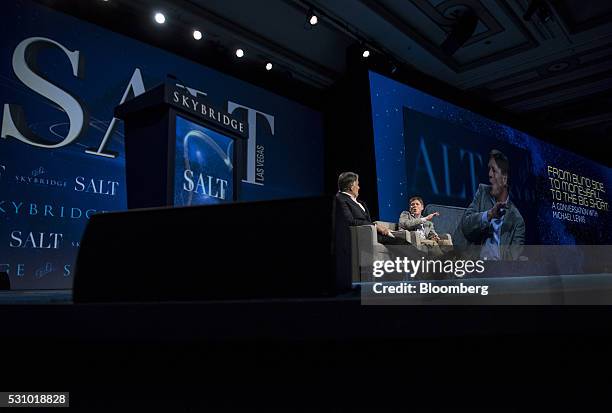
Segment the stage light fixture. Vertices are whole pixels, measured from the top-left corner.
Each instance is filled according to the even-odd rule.
[[[315,14],[313,9],[311,7],[308,12],[308,21],[311,26],[313,26],[317,24],[318,22],[318,16]]]
[[[272,63],[268,62],[265,67],[267,71],[268,71],[272,70],[273,66]]]
[[[242,49],[238,48],[235,53],[238,58],[242,58],[244,55],[244,51]]]
[[[159,24],[164,24],[166,19],[163,13],[159,12],[156,12],[154,16],[155,21]]]
[[[201,40],[203,36],[202,37],[202,33],[198,30],[194,30],[193,32],[193,36],[195,40]]]
[[[362,56],[365,58],[368,58],[370,55],[370,51],[368,49],[364,49],[366,50],[363,50]]]

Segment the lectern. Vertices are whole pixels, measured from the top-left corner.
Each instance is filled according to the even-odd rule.
[[[168,77],[166,82],[130,100],[115,108],[115,116],[125,121],[126,186],[129,209],[165,206],[179,206],[217,204],[237,200],[239,188],[238,182],[243,172],[241,168],[248,130],[246,122],[219,108],[211,105],[203,92],[183,85]]]

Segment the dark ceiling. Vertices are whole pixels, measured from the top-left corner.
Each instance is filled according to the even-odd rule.
[[[558,136],[548,139],[610,165],[608,152],[602,154],[601,147],[612,138],[612,1],[576,0],[365,0],[172,0],[95,0],[74,2],[46,0],[41,2],[67,12],[85,17],[116,31],[125,31],[126,21],[141,39],[193,58],[194,39],[189,37],[193,27],[205,32],[201,43],[216,51],[213,60],[224,54],[229,58],[237,45],[246,50],[245,60],[260,70],[268,59],[275,64],[274,72],[283,74],[295,84],[303,85],[303,91],[326,91],[347,72],[346,49],[364,40],[375,50],[401,67],[416,69],[498,110],[534,124]],[[475,28],[465,43],[451,55],[441,46],[457,24],[458,18],[468,12],[475,16]],[[151,19],[155,10],[164,11],[174,32],[183,31],[186,35],[178,41],[162,40]],[[306,14],[311,7],[320,15],[320,23],[312,28],[307,23]]]

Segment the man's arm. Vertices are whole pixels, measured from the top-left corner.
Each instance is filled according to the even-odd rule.
[[[525,224],[523,219],[520,219],[520,220],[515,231],[514,238],[512,242],[513,245],[524,245],[525,239]]]
[[[439,238],[439,236],[435,230],[435,227],[432,221],[429,221],[430,230],[429,231],[429,235],[427,235],[431,238]]]
[[[415,230],[422,224],[426,221],[424,218],[415,218],[407,211],[403,211],[400,216],[399,223],[399,228],[410,231]]]
[[[485,195],[481,192],[485,189],[481,186],[479,186],[478,190],[469,206],[464,213],[461,223],[461,228],[465,238],[471,242],[476,243],[481,242],[483,234],[489,226],[489,221],[486,215],[486,211],[480,211],[478,207],[478,200]]]
[[[517,225],[516,229],[515,229],[513,238],[509,247],[510,251],[511,259],[514,260],[518,260],[523,250],[523,246],[525,241],[525,224],[523,219],[521,218]]]

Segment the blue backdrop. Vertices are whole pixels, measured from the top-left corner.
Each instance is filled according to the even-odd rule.
[[[241,200],[254,200],[317,195],[323,192],[323,142],[322,117],[319,112],[254,86],[161,50],[25,0],[3,4],[0,29],[2,44],[0,59],[0,101],[3,105],[2,130],[0,147],[0,271],[7,271],[15,288],[71,288],[73,267],[82,232],[91,213],[126,209],[126,196],[122,121],[113,120],[113,110],[122,100],[144,92],[163,82],[167,74],[172,74],[187,85],[204,93],[211,106],[222,108],[251,125],[249,132],[249,165],[245,177],[239,177]]]
[[[612,174],[609,168],[539,140],[529,135],[374,72],[369,72],[380,219],[393,222],[398,220],[400,213],[408,208],[408,199],[415,195],[422,195],[427,202],[466,207],[471,203],[477,183],[488,183],[486,167],[490,149],[497,149],[509,155],[511,166],[511,196],[525,219],[528,244],[612,244],[609,196]],[[570,184],[582,183],[583,196],[579,197],[577,187]],[[555,185],[563,185],[558,191]],[[576,195],[572,200],[566,197]]]

